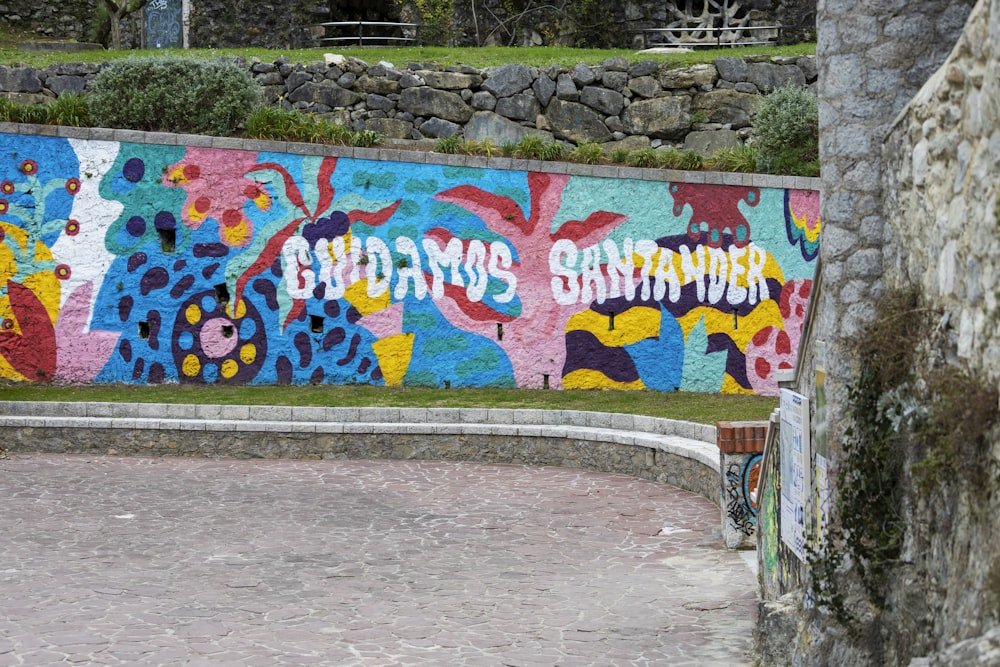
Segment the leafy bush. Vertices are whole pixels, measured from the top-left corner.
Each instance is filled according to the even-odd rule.
[[[91,123],[89,115],[87,97],[67,92],[60,95],[53,101],[44,106],[49,124],[79,127],[89,127]]]
[[[759,104],[751,136],[751,140],[757,152],[756,169],[764,173],[812,176],[819,175],[818,132],[818,105],[816,95],[804,87],[786,86],[766,95]]]
[[[246,138],[326,144],[349,145],[361,147],[369,147],[382,143],[383,137],[374,131],[368,130],[356,132],[337,124],[298,110],[287,110],[277,107],[258,107],[247,117],[245,134]]]
[[[708,159],[707,165],[714,170],[731,172],[752,173],[756,171],[757,157],[756,148],[751,144],[744,144],[737,147],[722,148],[713,153]]]
[[[88,107],[92,118],[100,126],[150,131],[188,132],[226,136],[234,134],[260,100],[260,88],[245,71],[233,64],[220,61],[203,62],[177,58],[130,58],[114,62],[92,80]]]
[[[59,125],[82,127],[91,127],[85,97],[70,93],[65,93],[50,102],[42,104],[20,104],[7,98],[0,98],[0,122]]]
[[[452,136],[442,137],[435,142],[434,149],[437,152],[447,154],[461,154],[466,152],[465,142],[459,135],[450,135]]]
[[[570,152],[568,157],[572,161],[587,164],[598,164],[602,162],[604,157],[600,144],[591,142],[586,142],[580,144]]]

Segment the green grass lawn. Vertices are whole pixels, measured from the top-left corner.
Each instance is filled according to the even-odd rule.
[[[496,389],[449,389],[414,387],[394,388],[358,385],[354,386],[317,385],[313,386],[197,386],[172,384],[155,386],[120,385],[101,385],[77,387],[27,384],[0,384],[0,400],[47,401],[148,402],[179,403],[364,407],[472,407],[582,410],[645,415],[711,424],[724,420],[766,420],[778,403],[776,398],[742,395],[727,395],[679,392],[674,393],[609,391]]]
[[[651,54],[622,49],[601,50],[552,47],[484,47],[480,48],[416,47],[397,47],[333,48],[297,50],[275,50],[252,48],[230,49],[146,50],[63,52],[54,51],[30,52],[17,50],[17,43],[24,41],[41,41],[36,35],[14,32],[0,24],[0,65],[8,66],[25,65],[40,67],[59,62],[100,62],[132,55],[167,55],[206,59],[218,57],[239,56],[249,59],[255,57],[266,63],[286,55],[294,63],[322,62],[324,53],[334,52],[347,56],[353,56],[372,64],[384,60],[401,68],[412,62],[452,65],[462,64],[482,68],[514,63],[543,67],[553,64],[569,67],[579,64],[597,65],[609,58],[623,56],[631,63],[647,60],[668,63],[677,67],[710,61],[720,56],[776,55],[795,56],[815,53],[815,43],[786,46],[766,46],[697,50],[689,53]]]

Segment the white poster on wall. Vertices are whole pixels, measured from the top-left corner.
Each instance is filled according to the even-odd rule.
[[[780,462],[781,514],[780,531],[782,540],[800,560],[805,560],[805,545],[806,503],[808,495],[807,463],[809,459],[809,414],[808,399],[800,394],[782,388],[780,399]]]

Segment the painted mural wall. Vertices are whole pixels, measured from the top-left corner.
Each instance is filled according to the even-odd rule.
[[[794,363],[819,245],[818,192],[810,191],[609,179],[531,172],[174,146],[0,134],[0,378],[71,383],[303,383],[637,389],[776,394],[775,372]]]

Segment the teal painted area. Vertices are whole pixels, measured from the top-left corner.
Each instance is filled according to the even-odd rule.
[[[708,335],[703,317],[688,335],[685,347],[683,371],[680,389],[684,391],[718,393],[721,389],[727,361],[725,354],[720,352],[708,353]]]

